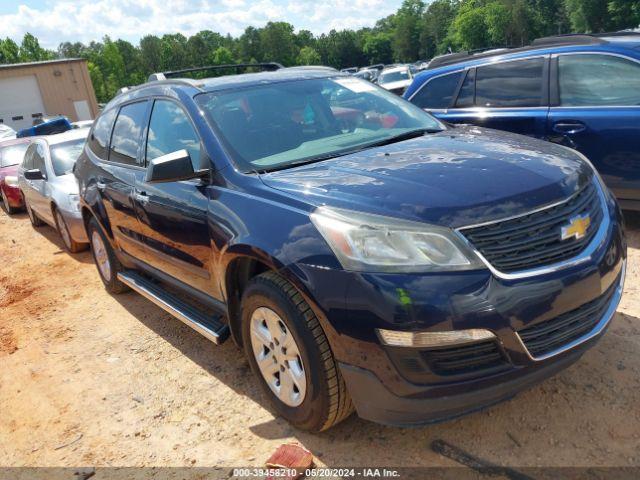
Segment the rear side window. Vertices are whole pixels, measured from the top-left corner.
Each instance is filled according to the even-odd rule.
[[[126,105],[121,108],[115,123],[112,135],[110,146],[109,161],[129,165],[136,165],[138,151],[141,139],[141,134],[145,126],[147,107],[147,101]]]
[[[190,155],[194,171],[200,170],[200,140],[184,110],[174,102],[165,100],[156,100],[152,111],[147,141],[146,158],[147,163],[155,158],[183,149],[187,150]]]
[[[103,113],[96,121],[88,141],[88,144],[93,153],[99,157],[105,160],[107,159],[107,146],[116,114],[116,109],[112,109]]]
[[[560,104],[564,106],[640,106],[640,64],[630,60],[619,57],[606,55],[581,55],[560,56],[558,60]]]
[[[24,157],[26,151],[29,145],[28,143],[23,143],[19,144],[13,145],[0,149],[0,167],[6,167],[20,164]]]
[[[468,70],[468,72],[464,82],[460,90],[455,106],[458,108],[473,107],[475,100],[475,69]]]
[[[534,107],[543,105],[543,82],[544,58],[530,59],[506,62],[476,68],[475,78],[475,97],[474,106],[494,108],[507,107]],[[472,79],[467,79],[460,97],[464,92],[465,96],[464,106],[468,106]],[[462,106],[460,100],[455,106]]]
[[[417,106],[426,109],[445,109],[450,106],[452,99],[463,72],[458,72],[441,76],[434,78],[429,81],[411,98],[411,102]]]

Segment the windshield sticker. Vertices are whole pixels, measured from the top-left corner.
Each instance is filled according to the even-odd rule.
[[[375,91],[376,87],[372,84],[368,82],[352,78],[340,78],[335,80],[335,82],[344,87],[356,93],[359,93],[371,91]]]

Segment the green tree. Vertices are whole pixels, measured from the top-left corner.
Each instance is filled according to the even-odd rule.
[[[370,33],[364,37],[363,52],[367,58],[369,64],[386,63],[391,63],[393,60],[392,37],[390,33],[378,32],[380,33]]]
[[[232,52],[228,48],[224,47],[220,47],[214,51],[211,57],[211,62],[216,65],[223,65],[236,63],[235,62]]]
[[[149,74],[162,71],[162,42],[157,36],[147,35],[140,40],[140,50],[142,63],[146,74]]]
[[[604,0],[565,0],[565,5],[573,31],[590,33],[595,32],[602,32],[606,31],[610,28],[612,23],[609,15],[607,2]]]
[[[321,64],[321,58],[319,53],[313,48],[309,46],[305,46],[301,48],[297,58],[297,64],[302,65],[317,65]]]
[[[107,102],[111,97],[107,95],[105,88],[104,78],[100,69],[97,65],[91,62],[88,62],[88,69],[89,73],[92,83],[98,102]]]
[[[609,0],[608,5],[608,13],[611,18],[611,24],[614,29],[623,29],[640,27],[640,0]]]
[[[419,40],[420,36],[420,22],[424,9],[424,3],[420,0],[404,0],[395,17],[395,29],[393,39],[393,47],[395,59],[402,62],[408,62],[415,61],[418,57],[420,46]]]
[[[239,57],[245,62],[254,63],[263,59],[260,36],[260,31],[254,27],[248,26],[238,40]]]
[[[449,37],[456,47],[468,50],[480,48],[490,45],[486,27],[485,17],[485,13],[476,0],[469,0],[462,5],[451,25]]]
[[[264,28],[260,30],[260,44],[262,52],[262,61],[274,61],[279,62],[287,66],[294,65],[297,57],[298,51],[295,41],[294,28],[291,24],[284,22],[268,22]]]
[[[53,53],[41,47],[37,38],[30,33],[26,33],[23,38],[22,42],[19,49],[19,58],[21,62],[50,60],[56,56]]]
[[[161,48],[161,60],[162,70],[177,70],[188,66],[187,47],[187,38],[183,35],[179,33],[174,34],[166,34],[162,36],[160,40]]]
[[[18,45],[10,38],[3,39],[5,40],[0,39],[0,63],[7,64],[16,63],[20,61],[20,53]]]
[[[431,58],[437,54],[445,53],[450,46],[446,41],[449,28],[457,12],[458,4],[457,0],[436,0],[429,4],[423,16],[420,33],[420,56],[425,59]]]

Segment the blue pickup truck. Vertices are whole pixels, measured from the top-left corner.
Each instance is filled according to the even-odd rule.
[[[426,70],[417,76],[403,96],[411,102],[447,122],[470,124],[533,136],[574,148],[589,157],[624,209],[640,210],[640,32],[618,32],[598,35],[571,35],[543,38],[524,48],[495,50],[477,54],[457,53],[435,58]]]

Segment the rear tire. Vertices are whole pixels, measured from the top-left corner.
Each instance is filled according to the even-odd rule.
[[[275,272],[267,272],[256,277],[249,283],[242,297],[241,311],[242,325],[242,336],[245,352],[253,371],[277,412],[293,425],[301,429],[316,432],[325,430],[345,419],[353,412],[353,406],[342,377],[331,351],[327,338],[312,309],[296,289],[286,280]]]
[[[17,208],[11,206],[4,190],[0,188],[1,192],[1,195],[5,211],[8,213],[6,214],[12,215],[18,212]]]
[[[53,207],[53,214],[58,232],[60,236],[67,251],[71,253],[77,253],[82,251],[87,248],[87,244],[74,241],[69,231],[63,216],[59,210],[55,207]]]
[[[94,217],[88,222],[88,234],[90,242],[92,255],[100,277],[108,292],[115,294],[123,293],[130,290],[128,286],[118,280],[117,276],[118,272],[124,271],[124,268],[116,256],[109,241],[98,224]]]
[[[31,208],[25,199],[24,205],[28,215],[31,223],[33,227],[38,228],[44,225],[44,221],[40,219],[37,215]]]

